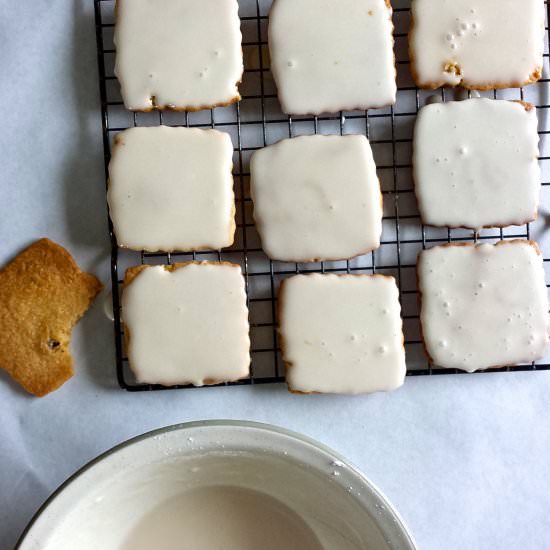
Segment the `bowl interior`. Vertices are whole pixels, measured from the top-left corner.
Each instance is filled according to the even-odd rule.
[[[130,550],[190,548],[194,550],[210,550],[223,544],[224,550],[278,550],[364,550],[412,550],[414,545],[398,517],[379,493],[368,481],[331,451],[289,432],[249,423],[205,423],[180,426],[140,437],[111,451],[81,471],[55,495],[34,521],[20,545],[20,550],[58,550],[73,548],[81,550]]]

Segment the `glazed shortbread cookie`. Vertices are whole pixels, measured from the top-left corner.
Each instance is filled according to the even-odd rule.
[[[126,107],[131,110],[146,111],[153,109],[196,110],[230,104],[240,99],[237,86],[241,79],[243,71],[240,24],[237,0],[117,0],[115,33],[116,55],[115,73],[119,80],[123,99]]]
[[[122,299],[122,311],[129,364],[139,382],[167,385],[184,384],[202,385],[241,379],[249,375],[250,353],[248,314],[244,282],[239,265],[224,262],[189,262],[170,266],[140,266],[129,269],[126,274]]]
[[[369,141],[363,136],[325,136],[315,135],[288,139],[255,152],[250,162],[251,178],[251,193],[254,205],[254,216],[264,250],[269,257],[277,260],[298,262],[345,259],[376,249],[380,243],[382,211],[380,189]]]
[[[396,73],[394,65],[391,8],[387,0],[275,0],[269,17],[269,44],[272,70],[283,112],[291,114],[319,114],[325,112],[382,107],[394,103],[396,96]]]
[[[442,86],[461,86],[472,89],[484,89],[517,87],[537,81],[541,77],[543,60],[545,7],[543,0],[413,0],[411,31],[409,41],[412,73],[418,86],[424,88],[436,88]]]
[[[291,391],[303,393],[321,392],[326,393],[360,393],[393,390],[402,385],[406,370],[398,288],[393,277],[374,275],[329,275],[313,274],[292,276],[283,282],[279,298],[280,330],[283,358],[287,367],[287,381]]]
[[[544,356],[548,341],[549,330],[548,301],[542,257],[535,242],[521,240],[500,242],[496,245],[442,245],[421,252],[418,263],[418,277],[421,296],[421,323],[425,347],[434,364],[441,367],[462,369],[471,372],[476,370],[534,361]]]
[[[421,108],[416,122],[413,145],[413,169],[416,193],[423,223],[430,225],[473,228],[520,225],[536,219],[540,190],[540,170],[538,162],[538,139],[536,110],[530,105],[517,102],[482,99],[471,99],[463,101],[431,104]]]
[[[117,134],[109,167],[108,203],[116,237],[120,246],[138,250],[157,251],[186,251],[223,248],[232,245],[235,230],[232,167],[233,146],[229,135],[219,131],[160,126],[133,128]]]

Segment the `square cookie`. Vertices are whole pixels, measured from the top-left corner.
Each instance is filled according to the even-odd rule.
[[[137,250],[156,251],[187,251],[223,248],[232,245],[235,231],[232,167],[233,146],[228,134],[214,130],[161,127],[132,128],[117,134],[109,167],[108,203],[115,234],[120,246]]]
[[[396,98],[396,74],[394,61],[392,11],[389,0],[275,0],[270,13],[268,31],[271,66],[283,112],[297,115],[383,107],[394,103]]]
[[[477,370],[510,365],[537,360],[545,355],[550,327],[548,313],[549,308],[542,257],[536,243],[522,239],[482,245],[456,244],[437,246],[420,253],[418,263],[418,276],[421,299],[421,324],[426,351],[436,366],[461,369],[470,372]]]
[[[255,152],[251,159],[251,193],[254,205],[254,217],[264,250],[270,258],[283,261],[301,262],[345,259],[368,252],[378,247],[380,243],[382,211],[382,197],[369,142],[364,136],[327,136],[315,135],[286,139]]]
[[[413,147],[413,171],[419,208],[423,222],[429,225],[472,228],[495,227],[524,224],[536,219],[540,190],[540,170],[538,162],[538,141],[536,110],[530,104],[480,98],[427,105],[420,110],[415,127]]]
[[[245,287],[240,266],[225,262],[188,262],[169,266],[139,266],[128,269],[126,273],[122,298],[122,314],[125,330],[126,344],[129,362],[138,382],[167,385],[190,384],[198,386],[242,379],[249,375],[250,355],[249,329]]]
[[[143,111],[168,109],[192,111],[230,104],[241,99],[237,87],[243,72],[240,23],[237,0],[116,0],[116,21],[114,39],[116,47],[115,73],[121,85],[121,91],[125,106],[130,110]]]
[[[519,87],[540,80],[543,65],[545,5],[543,0],[413,0],[411,8],[411,29],[409,37],[409,44],[412,73],[418,87],[434,89],[443,86],[462,86],[466,88],[480,90],[498,88]]]
[[[402,386],[406,370],[403,334],[398,290],[393,277],[377,275],[357,275],[314,274],[310,275],[297,275],[284,280],[279,297],[280,330],[283,358],[287,367],[286,376],[290,391],[302,393],[344,393],[351,394],[392,390]]]

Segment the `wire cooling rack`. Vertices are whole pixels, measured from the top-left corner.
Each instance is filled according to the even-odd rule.
[[[546,137],[550,130],[548,111],[550,107],[550,76],[548,46],[548,26],[546,32],[543,77],[540,82],[524,89],[501,90],[480,95],[501,99],[521,99],[536,104],[539,123],[543,193],[539,220],[530,226],[483,230],[477,234],[469,230],[432,228],[421,225],[413,190],[411,171],[412,130],[418,109],[435,93],[444,101],[456,98],[453,90],[423,91],[415,87],[410,75],[407,48],[407,36],[410,20],[410,0],[394,0],[395,51],[398,76],[397,103],[392,107],[361,112],[342,112],[337,115],[292,117],[284,115],[280,110],[270,69],[267,42],[267,20],[271,0],[239,0],[245,65],[243,81],[240,87],[242,101],[232,106],[191,113],[162,112],[132,113],[125,110],[114,73],[114,0],[94,0],[106,177],[112,141],[117,132],[133,126],[168,125],[219,129],[230,134],[234,145],[234,168],[237,229],[234,246],[220,251],[162,254],[140,253],[119,249],[110,223],[109,228],[112,245],[112,283],[117,375],[120,386],[129,391],[167,389],[163,386],[136,383],[127,363],[124,347],[124,330],[120,315],[120,291],[125,268],[138,264],[168,264],[190,260],[223,260],[241,264],[245,279],[250,315],[252,364],[250,378],[229,385],[279,382],[284,380],[284,367],[281,359],[276,324],[277,291],[282,278],[298,273],[380,273],[396,277],[399,286],[404,325],[408,375],[448,374],[462,371],[433,368],[424,352],[420,334],[415,262],[418,251],[435,244],[450,242],[493,242],[500,239],[533,238],[541,242],[547,271],[550,267],[550,241],[544,246],[546,220],[544,205],[550,205],[550,150]],[[383,193],[384,214],[381,247],[374,252],[348,261],[299,264],[270,261],[263,252],[253,223],[249,184],[249,159],[254,150],[288,137],[315,133],[328,134],[365,134],[372,146]],[[550,370],[549,356],[538,362],[512,367],[503,370]]]

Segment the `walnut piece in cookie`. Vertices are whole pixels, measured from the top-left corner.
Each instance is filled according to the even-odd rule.
[[[37,241],[23,251],[0,271],[0,366],[29,392],[37,396],[42,396],[56,389],[73,376],[72,360],[69,350],[71,329],[86,311],[102,288],[102,284],[95,276],[81,271],[65,249],[46,238]]]

